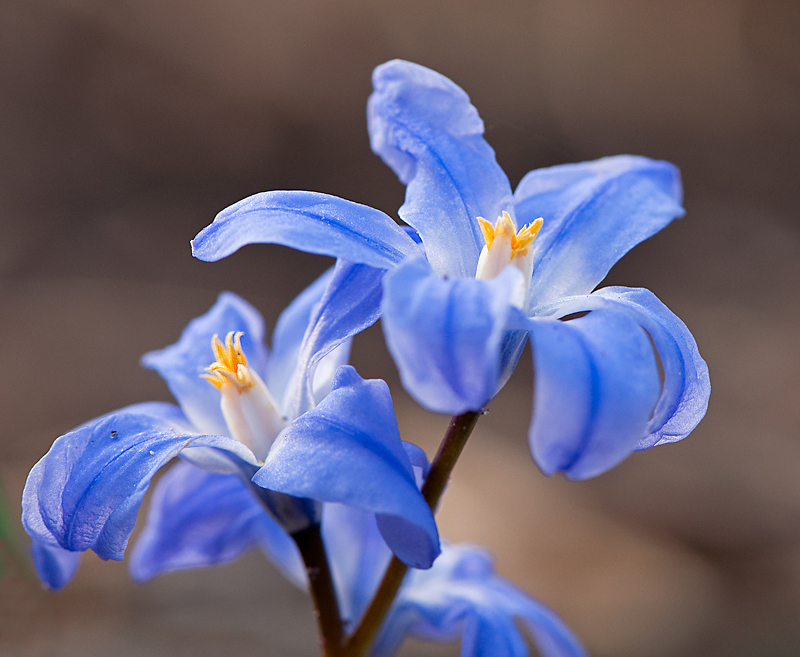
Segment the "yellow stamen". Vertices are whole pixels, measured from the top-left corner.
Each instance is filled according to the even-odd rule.
[[[243,332],[231,332],[227,334],[224,345],[216,334],[212,337],[212,347],[216,361],[206,368],[207,373],[201,376],[221,390],[224,384],[232,384],[240,394],[250,388],[254,387],[256,383],[249,369],[241,344],[241,339]]]
[[[493,225],[488,221],[479,215],[477,218],[479,222],[485,241],[487,247],[490,248],[494,239],[495,235],[495,230]]]
[[[477,218],[485,240],[487,248],[491,248],[493,242],[496,236],[502,234],[510,238],[511,250],[511,259],[518,254],[523,256],[527,255],[528,249],[542,227],[543,219],[539,218],[530,224],[525,226],[517,232],[508,212],[503,211],[494,226],[481,216]]]
[[[512,258],[519,253],[521,255],[527,255],[527,250],[538,234],[543,224],[543,218],[539,217],[533,222],[520,229],[512,240]]]

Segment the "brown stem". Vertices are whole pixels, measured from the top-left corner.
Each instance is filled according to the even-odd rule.
[[[393,602],[407,572],[408,566],[393,556],[371,602],[345,647],[344,656],[349,657],[363,657],[371,646],[383,621]],[[482,411],[469,411],[458,416],[453,417],[432,464],[421,490],[424,498],[434,514],[441,497],[457,460]]]
[[[431,509],[435,513],[451,473],[478,419],[484,411],[469,411],[458,416],[453,417],[443,440],[435,457],[421,490],[423,496]]]
[[[299,550],[306,568],[310,590],[320,634],[322,657],[335,657],[341,653],[344,638],[343,625],[337,597],[325,548],[322,538],[319,524],[314,524],[291,535]]]

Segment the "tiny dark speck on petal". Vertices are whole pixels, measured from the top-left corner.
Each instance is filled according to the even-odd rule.
[[[118,437],[118,433],[116,430],[112,430],[111,433],[111,437],[112,439],[116,439]]]

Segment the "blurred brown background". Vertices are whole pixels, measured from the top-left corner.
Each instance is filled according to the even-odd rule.
[[[170,397],[157,376],[138,368],[141,353],[173,342],[189,319],[205,311],[223,288],[240,293],[260,308],[272,326],[279,312],[329,262],[274,246],[253,246],[216,265],[193,261],[187,243],[220,209],[253,192],[279,188],[313,189],[347,197],[395,213],[404,189],[369,150],[364,118],[372,67],[390,58],[407,58],[441,71],[467,90],[486,122],[488,138],[514,185],[531,168],[619,153],[637,153],[678,163],[685,181],[687,216],[630,253],[610,274],[608,283],[649,287],[690,326],[711,369],[713,393],[707,418],[687,441],[635,455],[612,472],[584,484],[543,478],[530,461],[524,436],[530,413],[531,372],[527,355],[466,449],[440,516],[443,535],[491,546],[503,574],[556,609],[597,657],[774,657],[800,654],[800,358],[798,284],[800,280],[800,2],[785,0],[508,0],[494,3],[459,0],[388,2],[309,0],[0,0],[0,332],[4,363],[0,386],[0,477],[14,522],[25,474],[57,435],[98,414],[133,402]],[[76,579],[60,594],[44,593],[5,552],[6,576],[0,582],[0,653],[3,657],[120,656],[315,655],[315,638],[308,603],[256,554],[232,566],[166,576],[142,587],[129,582],[125,565],[86,557]],[[448,420],[417,409],[400,388],[377,327],[356,340],[353,359],[363,376],[385,377],[393,387],[403,436],[432,450]],[[457,655],[458,646],[434,648],[411,642],[405,655]]]

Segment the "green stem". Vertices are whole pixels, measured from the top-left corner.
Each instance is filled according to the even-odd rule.
[[[306,568],[311,596],[320,633],[322,657],[335,657],[341,653],[344,638],[343,625],[335,588],[319,524],[314,524],[307,528],[291,534],[299,550]]]
[[[453,417],[432,464],[421,490],[423,496],[431,509],[435,513],[451,473],[482,411],[471,411]],[[349,657],[362,657],[366,655],[376,636],[381,625],[393,602],[409,567],[393,556],[371,602],[345,647],[344,656]]]

